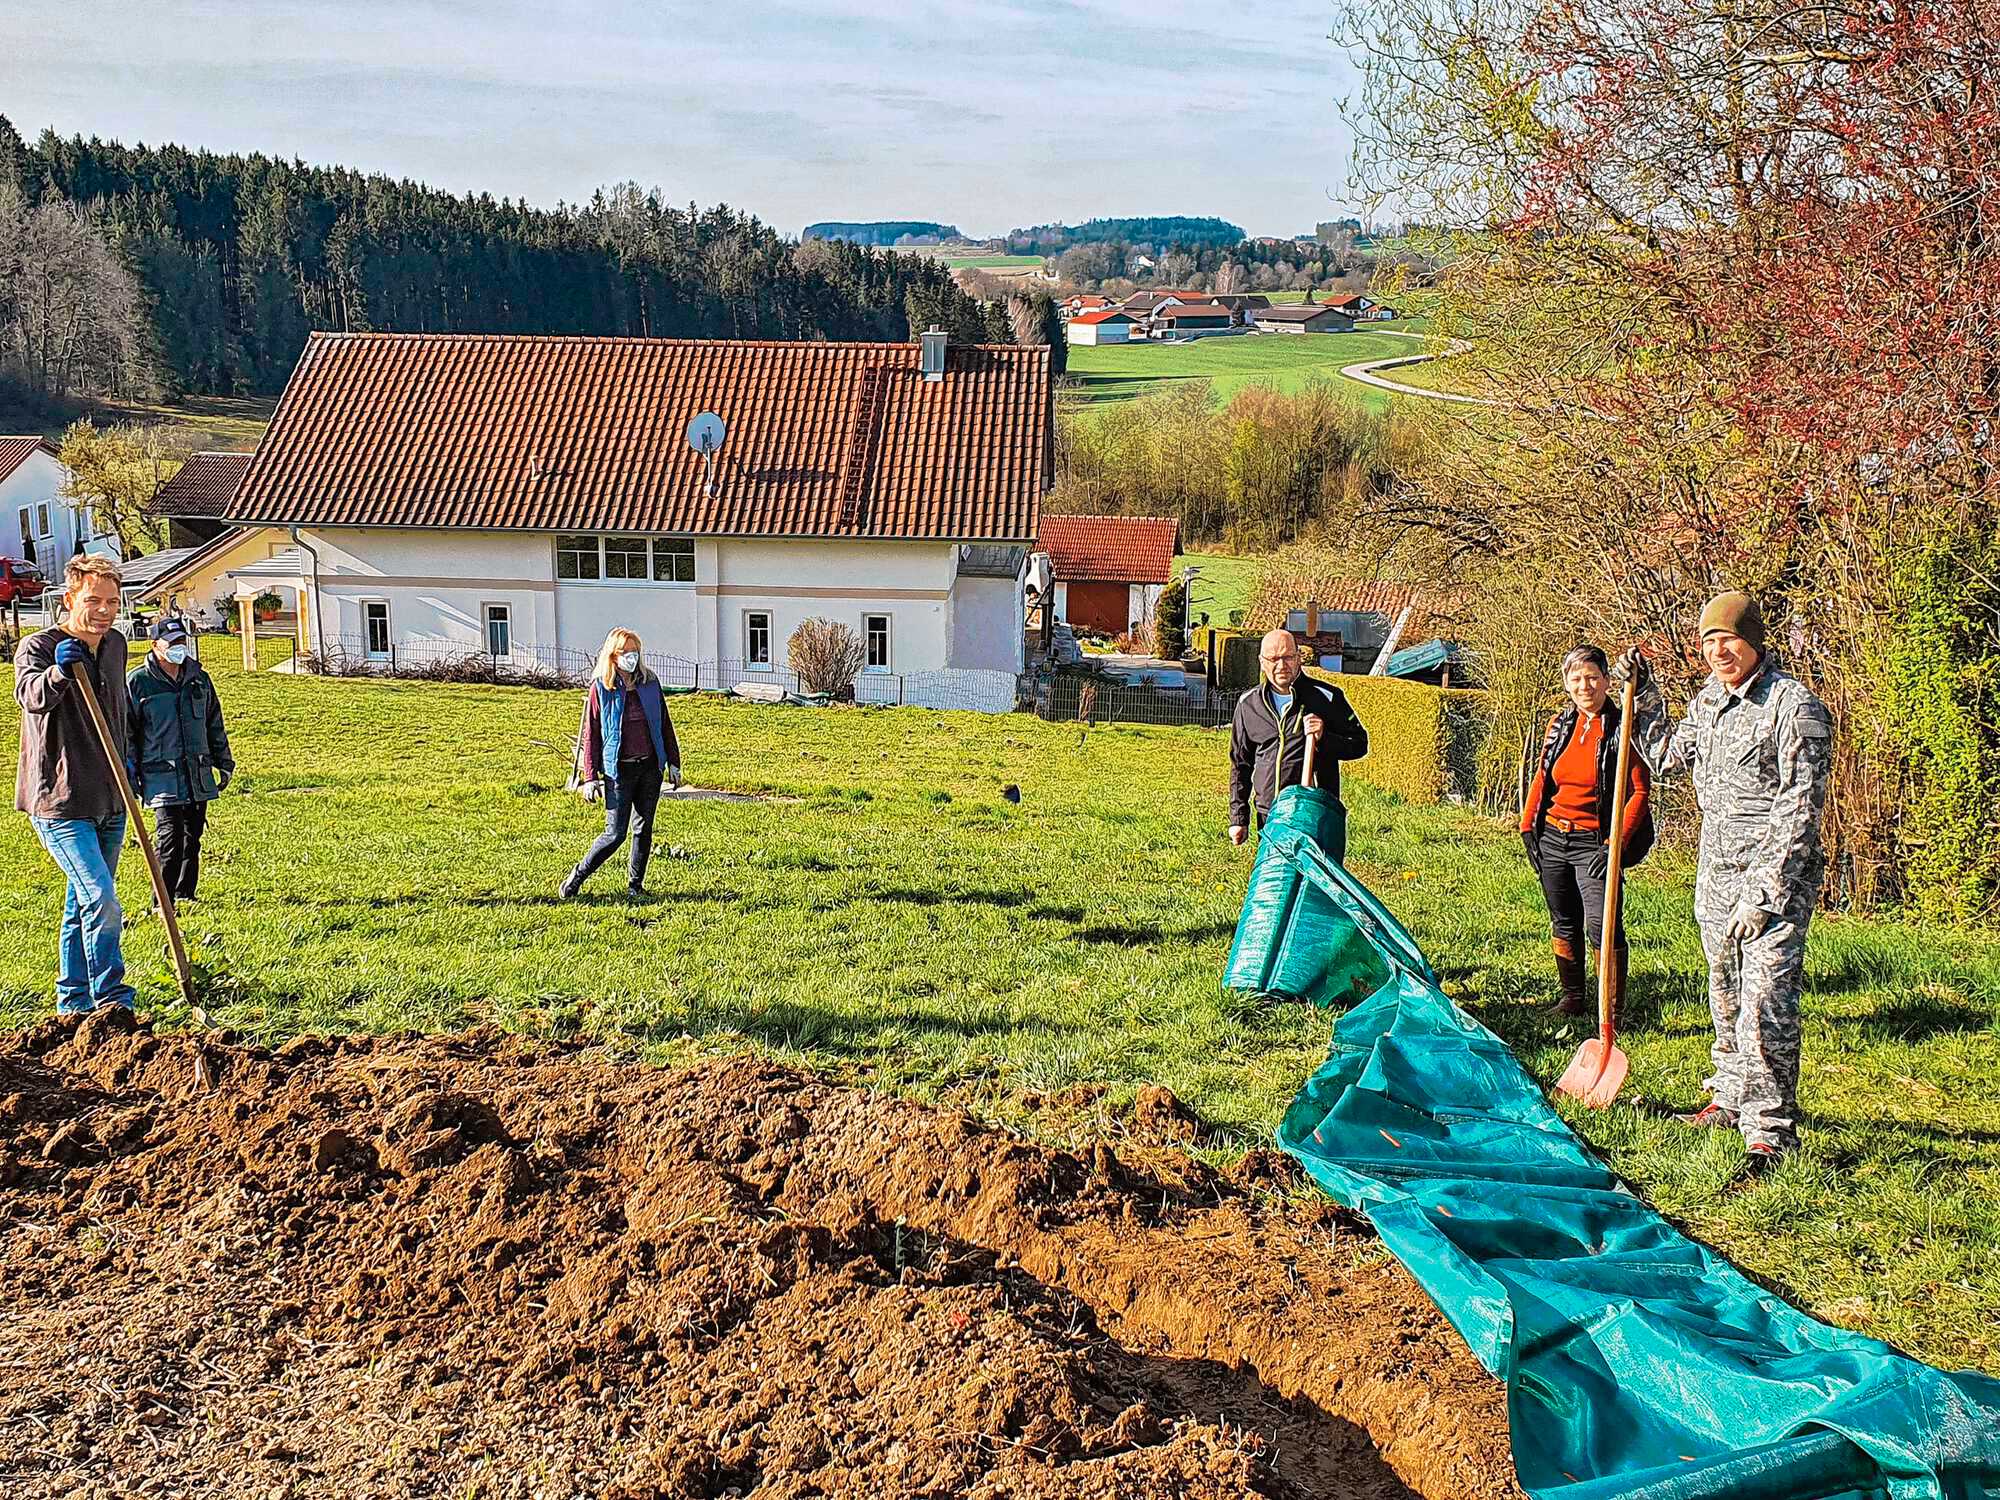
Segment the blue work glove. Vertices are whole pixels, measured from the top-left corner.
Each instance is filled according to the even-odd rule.
[[[66,671],[76,664],[89,662],[91,658],[91,651],[82,641],[72,636],[65,635],[58,643],[55,652],[55,665]]]
[[[677,765],[671,765],[666,768],[668,786],[672,788],[678,788],[682,783],[682,777],[681,768]]]

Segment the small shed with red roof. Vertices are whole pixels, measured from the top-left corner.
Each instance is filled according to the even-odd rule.
[[[1174,518],[1042,515],[1036,549],[1050,557],[1057,618],[1073,627],[1116,635],[1141,630],[1151,619],[1161,591],[1171,579],[1173,558],[1178,549],[1178,522]]]

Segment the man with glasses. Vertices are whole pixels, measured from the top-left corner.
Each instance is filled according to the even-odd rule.
[[[1234,711],[1230,748],[1231,780],[1230,842],[1242,846],[1252,825],[1252,810],[1261,826],[1279,789],[1301,783],[1308,741],[1316,739],[1314,785],[1339,797],[1339,761],[1363,757],[1368,749],[1367,733],[1339,688],[1304,674],[1297,639],[1287,630],[1273,630],[1260,643],[1260,686],[1243,694]]]

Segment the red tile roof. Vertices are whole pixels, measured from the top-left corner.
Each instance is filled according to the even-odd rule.
[[[1050,554],[1053,578],[1065,582],[1099,581],[1166,584],[1172,577],[1172,558],[1178,549],[1178,522],[1174,518],[1043,515],[1036,550]]]
[[[1129,323],[1135,321],[1131,315],[1117,309],[1106,309],[1098,311],[1079,314],[1070,320],[1072,325],[1098,325],[1118,320]]]
[[[32,454],[39,450],[55,456],[58,450],[45,439],[39,436],[0,436],[0,481],[4,481]]]
[[[1053,419],[1048,348],[951,345],[943,380],[924,381],[917,344],[795,343],[469,335],[313,334],[227,514],[236,523],[587,531],[624,530],[699,534],[1023,541],[1034,535],[1041,498],[1051,478]],[[710,410],[729,428],[715,465],[715,494],[706,494],[704,464],[683,436],[690,419]]]
[[[160,517],[221,518],[253,457],[250,453],[201,452],[192,455],[156,494],[147,509],[150,514]]]

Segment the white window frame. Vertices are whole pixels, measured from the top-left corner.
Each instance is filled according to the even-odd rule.
[[[695,583],[696,561],[693,538],[689,537],[656,535],[651,538],[652,582],[655,586],[690,587]],[[661,578],[658,571],[664,555],[678,563],[685,555],[687,578]],[[676,549],[663,554],[662,547],[670,543]],[[681,546],[686,548],[685,554],[680,551]]]
[[[769,672],[773,670],[773,639],[775,624],[773,612],[768,610],[746,610],[743,615],[743,656],[745,670]],[[762,620],[765,640],[763,660],[756,660],[754,653],[753,621]]]
[[[392,659],[393,647],[392,611],[388,599],[360,599],[363,630],[364,658],[370,661],[388,661]],[[371,611],[380,607],[384,641],[384,648],[377,652],[372,643]]]
[[[864,654],[863,673],[871,675],[891,675],[893,671],[893,616],[887,612],[867,612],[862,615]],[[878,664],[868,660],[872,652],[872,622],[879,620],[882,624],[883,650],[883,661]]]
[[[30,543],[36,538],[36,534],[32,529],[32,508],[27,505],[20,505],[18,509],[19,528],[21,540],[25,543]]]
[[[482,641],[485,654],[497,661],[511,660],[513,643],[511,623],[511,604],[503,601],[484,602],[481,607]],[[496,613],[505,633],[507,649],[497,653],[493,651],[493,629]]]
[[[37,539],[52,539],[55,534],[52,527],[49,502],[36,502]]]
[[[604,581],[603,539],[601,535],[584,533],[560,533],[552,539],[552,554],[555,580],[559,583],[599,583]],[[595,572],[589,577],[566,578],[561,572],[564,549],[562,543],[569,538],[587,538],[593,545],[595,560]]]
[[[604,534],[599,538],[601,561],[601,581],[610,584],[645,584],[651,582],[653,568],[651,539],[648,535],[631,533]],[[630,544],[637,544],[638,555],[637,563],[641,570],[638,577],[628,575],[614,576],[611,568],[614,542],[628,545],[620,549],[621,565],[632,566],[632,560],[629,556]]]

